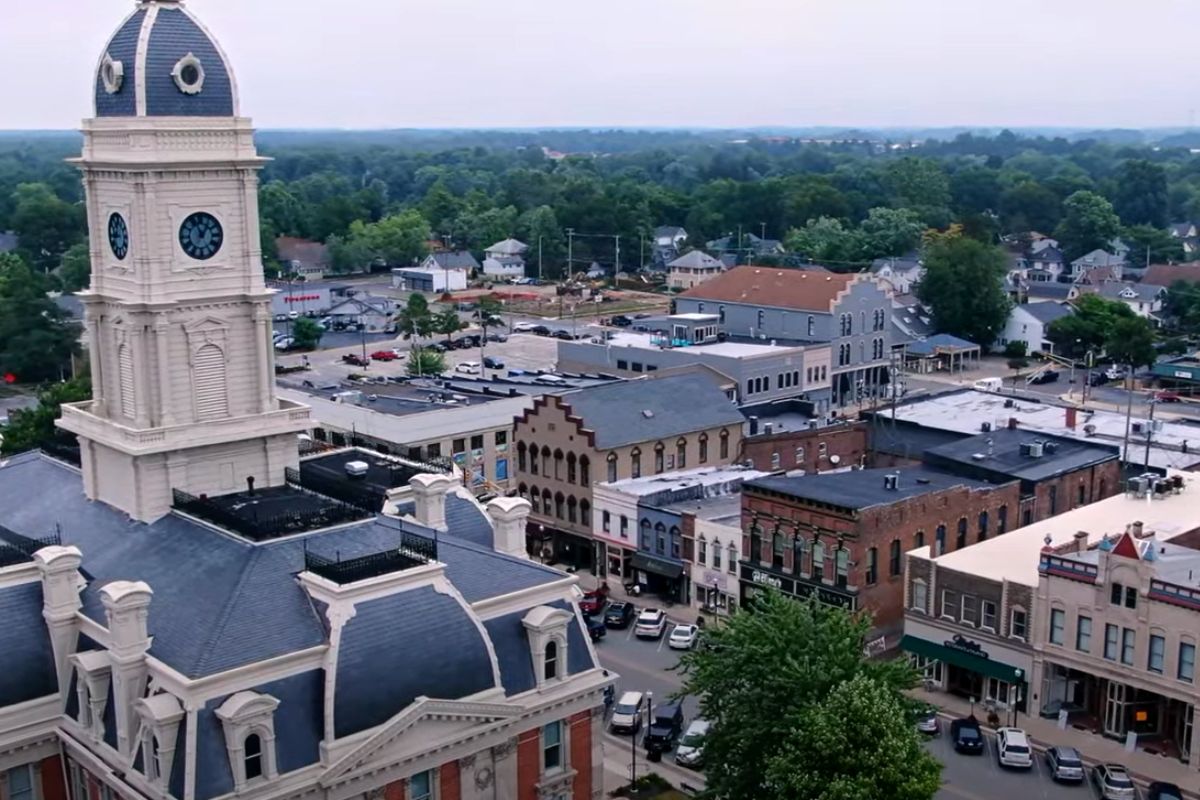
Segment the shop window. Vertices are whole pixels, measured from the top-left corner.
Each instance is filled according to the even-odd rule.
[[[1065,640],[1065,611],[1062,609],[1051,609],[1050,619],[1049,636],[1049,643],[1062,646]]]

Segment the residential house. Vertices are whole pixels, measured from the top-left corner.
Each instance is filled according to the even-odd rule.
[[[1025,342],[1027,353],[1041,352],[1054,353],[1054,344],[1047,338],[1047,331],[1051,323],[1074,313],[1073,307],[1066,303],[1052,302],[1032,302],[1013,305],[1009,313],[1006,323],[995,344],[997,349],[1002,349],[1012,342]]]
[[[1189,222],[1171,223],[1169,230],[1172,238],[1179,240],[1186,259],[1194,258],[1196,254],[1200,252],[1200,229],[1195,223]]]
[[[883,258],[877,259],[872,263],[871,272],[881,284],[888,288],[893,295],[904,295],[913,292],[924,273],[923,261],[918,253],[914,252],[898,258]]]
[[[1046,303],[1063,303],[1074,300],[1080,295],[1081,291],[1078,285],[1058,282],[1052,283],[1040,282],[1042,283],[1029,283],[1024,286],[1020,296],[1029,304]]]
[[[431,253],[421,261],[419,268],[425,270],[433,270],[458,271],[463,272],[468,276],[482,267],[471,252],[464,250],[458,251],[436,251]]]
[[[687,290],[701,284],[719,275],[725,271],[725,265],[719,260],[699,250],[693,250],[667,263],[669,273],[667,283],[669,288],[679,290]]]
[[[911,655],[930,687],[984,703],[994,703],[1001,714],[1015,708],[1026,713],[1055,717],[1060,709],[1067,711],[1074,724],[1101,719],[1096,710],[1104,698],[1094,696],[1086,703],[1080,677],[1069,678],[1048,664],[1057,661],[1059,652],[1074,648],[1076,633],[1089,652],[1098,654],[1103,628],[1093,619],[1079,626],[1077,614],[1060,616],[1053,635],[1063,646],[1047,646],[1051,605],[1075,594],[1067,580],[1047,593],[1039,589],[1039,559],[1047,566],[1065,554],[1089,550],[1113,530],[1119,531],[1132,520],[1141,520],[1145,531],[1157,530],[1161,539],[1182,535],[1198,525],[1193,521],[1200,512],[1200,494],[1159,494],[1149,503],[1144,492],[1126,491],[954,552],[939,554],[927,542],[908,550],[905,558],[904,635],[901,647]],[[1090,584],[1085,587],[1099,610],[1108,604]],[[1063,572],[1084,577],[1088,569],[1071,567]],[[1194,622],[1171,627],[1178,631],[1194,629]],[[1144,629],[1138,642],[1149,642]],[[1080,608],[1085,618],[1094,616]]]
[[[1041,240],[1032,246],[1026,256],[1026,276],[1029,282],[1033,283],[1056,282],[1065,271],[1065,261],[1061,250],[1049,240]],[[1038,243],[1043,246],[1037,248]]]
[[[286,272],[308,281],[320,281],[330,269],[331,263],[329,248],[323,243],[294,237],[278,236],[275,242],[278,259]]]
[[[963,549],[994,536],[1002,538],[1016,518],[1019,490],[1016,480],[999,485],[953,475],[922,466],[871,469],[795,477],[771,477],[745,482],[742,489],[743,562],[740,571],[743,607],[763,586],[771,586],[789,596],[817,598],[853,610],[869,610],[874,617],[873,652],[894,648],[900,641],[903,619],[903,552],[929,545],[941,552]]]
[[[679,257],[681,248],[687,239],[687,231],[681,227],[675,226],[660,226],[654,230],[651,246],[651,268],[657,271],[663,271],[668,269],[670,263]]]
[[[531,501],[530,548],[535,555],[579,566],[606,565],[600,546],[593,538],[594,484],[667,472],[693,466],[733,464],[739,451],[744,419],[708,370],[694,369],[674,374],[591,387],[568,393],[538,398],[532,408],[516,419],[514,436],[517,459],[518,495]]]
[[[485,258],[482,267],[484,275],[494,279],[517,279],[525,277],[526,264],[522,257],[513,255],[490,257]]]
[[[512,238],[508,238],[492,245],[485,250],[485,258],[499,258],[508,256],[523,257],[529,249],[529,246],[524,243]]]
[[[393,288],[409,291],[432,293],[443,293],[466,290],[469,280],[469,271],[465,269],[444,269],[440,267],[409,267],[407,268],[395,268],[391,270]]]
[[[1112,267],[1117,278],[1121,277],[1122,270],[1126,264],[1129,251],[1128,247],[1121,239],[1114,239],[1110,244],[1108,249],[1097,249],[1083,255],[1071,262],[1068,277],[1073,281],[1077,281],[1086,271],[1098,267]]]
[[[1110,281],[1097,287],[1097,293],[1106,299],[1124,303],[1136,314],[1151,321],[1156,326],[1161,324],[1162,311],[1167,292],[1167,287],[1145,283],[1134,283]]]
[[[394,326],[395,301],[390,298],[363,294],[357,294],[334,305],[328,313],[335,323],[354,325],[368,332],[383,332]]]
[[[1178,282],[1193,284],[1200,283],[1200,263],[1188,263],[1186,264],[1152,264],[1146,269],[1141,282],[1169,288]]]
[[[744,260],[754,257],[780,255],[784,254],[785,250],[780,240],[763,238],[750,233],[745,233],[740,236],[729,235],[706,243],[706,249],[723,259],[727,255],[736,259],[741,255]]]
[[[727,333],[767,340],[829,343],[832,350],[832,404],[838,408],[886,392],[889,374],[892,327],[890,323],[891,303],[887,293],[867,274],[841,274],[815,270],[745,266],[733,268],[699,286],[686,291],[674,300],[678,313],[717,313]]]

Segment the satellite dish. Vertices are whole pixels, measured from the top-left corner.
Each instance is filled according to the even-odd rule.
[[[836,465],[840,463],[841,459],[840,455],[834,454],[829,457],[830,464]]]

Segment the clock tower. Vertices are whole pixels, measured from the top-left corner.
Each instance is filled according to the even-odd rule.
[[[76,163],[82,172],[90,232],[91,286],[83,293],[94,400],[65,407],[59,425],[79,436],[85,489],[90,497],[122,509],[135,519],[151,522],[170,511],[174,490],[215,496],[245,489],[251,477],[258,488],[283,484],[285,467],[297,465],[296,434],[309,428],[308,408],[275,397],[270,298],[263,279],[257,200],[258,173],[265,160],[257,155],[250,121],[240,116],[234,72],[218,43],[180,0],[140,0],[102,52],[94,77],[95,116],[83,124],[84,148]]]

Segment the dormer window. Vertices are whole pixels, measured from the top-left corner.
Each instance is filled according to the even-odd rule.
[[[76,672],[76,694],[78,706],[78,721],[93,741],[100,741],[104,735],[104,719],[111,676],[111,665],[105,651],[84,651],[71,656]]]
[[[524,616],[522,623],[526,629],[539,690],[547,688],[556,684],[567,676],[568,651],[567,630],[568,626],[574,619],[574,614],[566,610],[543,605],[533,608]]]
[[[264,772],[262,740],[258,734],[251,734],[244,740],[243,753],[244,773],[247,781],[262,777]]]
[[[139,700],[134,708],[141,725],[140,743],[144,773],[153,784],[161,788],[166,788],[174,761],[179,728],[185,712],[179,700],[171,694],[159,693]]]
[[[277,774],[275,747],[274,713],[280,701],[271,696],[248,691],[243,691],[229,697],[215,712],[223,724],[227,753],[234,779],[236,793],[240,792],[254,782],[274,779]]]

